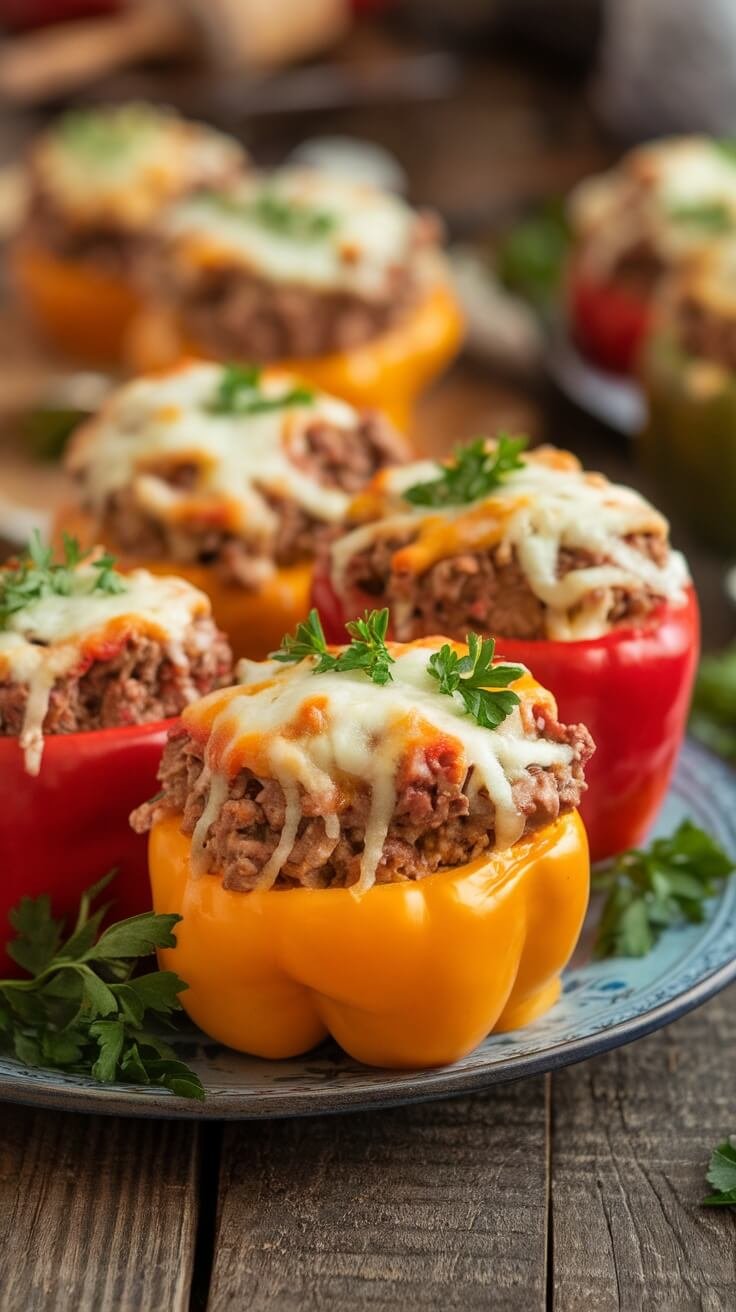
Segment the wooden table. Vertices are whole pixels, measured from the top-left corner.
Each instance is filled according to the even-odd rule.
[[[597,1312],[646,1310],[732,1312],[736,1305],[736,1230],[734,1214],[700,1208],[711,1146],[736,1128],[736,987],[674,1025],[640,1042],[566,1070],[470,1097],[372,1114],[238,1125],[127,1121],[0,1107],[0,1309],[4,1312],[159,1312],[248,1309],[254,1312],[382,1312],[387,1309]],[[478,61],[450,104],[324,116],[294,125],[281,117],[251,134],[264,155],[278,155],[305,132],[339,130],[376,138],[400,154],[418,199],[441,204],[456,230],[467,230],[475,219],[545,189],[562,189],[604,153],[582,99],[580,86],[493,58]],[[534,394],[463,364],[424,403],[420,425],[425,446],[438,452],[458,438],[506,424],[523,427],[577,451],[588,463],[649,490],[627,445],[543,388]],[[675,523],[676,538],[690,553],[704,607],[706,641],[717,646],[735,633],[734,615],[722,595],[723,566]],[[54,480],[32,486],[40,500],[55,498]]]

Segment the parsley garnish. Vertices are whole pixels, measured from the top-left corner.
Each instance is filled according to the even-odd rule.
[[[303,386],[294,386],[273,397],[266,397],[260,389],[262,374],[260,367],[234,364],[224,366],[214,397],[207,406],[210,412],[216,414],[254,415],[299,405],[310,405],[314,399],[314,391]]]
[[[451,462],[439,466],[442,475],[435,480],[410,487],[403,494],[404,499],[415,505],[436,507],[464,504],[481,499],[502,483],[509,474],[525,466],[520,454],[526,446],[528,439],[524,436],[512,436],[502,433],[494,444],[490,444],[486,438],[480,437],[466,445],[456,447]]]
[[[317,240],[325,237],[336,228],[337,217],[330,212],[312,207],[300,201],[287,199],[271,188],[264,188],[252,200],[225,193],[209,193],[207,199],[218,208],[234,217],[253,221],[279,235],[293,240]]]
[[[545,309],[551,305],[559,289],[570,244],[570,235],[563,202],[558,199],[550,199],[540,209],[511,228],[500,240],[495,257],[495,267],[503,285],[541,309]]]
[[[91,552],[83,552],[77,540],[64,533],[63,542],[63,561],[54,563],[52,547],[44,547],[37,529],[33,534],[26,552],[16,567],[7,568],[0,572],[0,630],[6,628],[10,617],[35,602],[51,595],[68,596],[75,592],[117,594],[125,590],[124,580],[115,570],[115,559],[109,554],[95,555]],[[79,588],[78,567],[87,561],[95,572],[85,580],[84,590]]]
[[[696,683],[691,714],[690,729],[697,737],[713,750],[728,758],[736,760],[736,645],[721,652],[706,656],[701,662]]]
[[[133,977],[135,966],[159,947],[175,947],[174,927],[182,917],[146,913],[112,924],[100,933],[100,924],[109,906],[92,911],[92,905],[113,876],[109,873],[82,896],[74,930],[64,941],[62,923],[52,917],[49,897],[23,898],[9,915],[17,936],[8,946],[8,954],[32,978],[0,980],[0,1046],[26,1065],[51,1067],[91,1077],[106,1084],[113,1081],[162,1086],[183,1097],[202,1099],[205,1093],[197,1075],[175,1056],[173,1049],[145,1025],[148,1016],[170,1025],[169,1015],[181,1009],[178,995],[188,986],[171,971],[160,971]]]
[[[698,228],[706,232],[716,234],[730,231],[733,227],[733,216],[729,208],[725,203],[718,201],[695,203],[678,205],[670,208],[669,216],[674,222]]]
[[[703,1199],[703,1204],[709,1206],[736,1206],[736,1147],[732,1140],[726,1140],[716,1147],[710,1158],[706,1179],[714,1188],[715,1192]]]
[[[313,673],[363,671],[376,684],[383,685],[392,680],[390,667],[394,662],[385,642],[389,619],[388,607],[378,611],[366,611],[362,619],[349,622],[345,626],[351,642],[336,655],[329,652],[317,609],[310,610],[307,621],[299,624],[294,635],[285,635],[279,650],[270,654],[272,659],[282,662],[297,662],[310,657],[318,657]]]
[[[716,138],[713,143],[715,149],[727,158],[731,164],[736,164],[736,139],[732,137]]]
[[[685,922],[698,923],[703,920],[705,900],[714,895],[734,868],[734,862],[712,838],[690,820],[683,820],[672,836],[654,840],[646,850],[633,849],[614,858],[593,874],[593,888],[607,894],[599,925],[594,952],[598,958],[614,956],[640,957],[649,952],[665,928]]]
[[[524,672],[523,667],[503,664],[492,667],[495,648],[495,639],[482,639],[476,634],[470,632],[467,636],[468,654],[462,657],[447,643],[429,658],[428,673],[439,682],[439,692],[452,696],[459,695],[466,711],[484,728],[496,729],[520,701],[517,693],[499,690],[520,677]]]
[[[94,163],[102,166],[115,162],[118,157],[136,145],[143,138],[154,131],[158,125],[158,115],[143,105],[132,104],[108,109],[75,109],[64,114],[56,129],[61,140],[68,149],[88,157]]]

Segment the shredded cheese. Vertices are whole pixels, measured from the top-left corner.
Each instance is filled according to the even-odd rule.
[[[141,104],[134,104],[102,109],[75,111],[61,119],[37,141],[31,155],[31,166],[40,186],[72,224],[83,226],[107,222],[118,228],[134,230],[144,227],[157,217],[163,206],[196,187],[221,184],[236,174],[244,164],[244,153],[237,141],[203,124],[188,122],[172,111]]]
[[[290,500],[319,522],[338,523],[344,518],[351,497],[340,489],[327,487],[296,462],[307,451],[306,430],[320,420],[343,430],[355,429],[361,417],[349,404],[323,393],[314,392],[311,401],[258,414],[214,413],[210,407],[223,371],[219,364],[189,364],[167,375],[140,379],[121,387],[99,415],[76,434],[68,460],[72,471],[82,476],[86,498],[93,511],[102,518],[110,496],[124,488],[132,489],[137,503],[155,519],[186,530],[187,523],[211,522],[238,535],[263,541],[275,532],[278,521],[265,492]],[[259,384],[260,393],[271,400],[285,394],[296,380],[278,371],[267,371]],[[197,472],[194,487],[173,487],[161,471],[183,464],[192,464]]]
[[[167,213],[162,225],[163,237],[184,266],[237,266],[273,282],[296,285],[324,292],[343,290],[367,300],[390,295],[395,272],[409,263],[416,244],[418,216],[401,199],[361,182],[315,171],[284,169],[268,175],[247,175],[224,198],[202,194],[181,202]],[[297,222],[292,228],[262,221],[256,203],[265,194],[294,208],[303,207],[326,218],[324,231],[307,235]]]
[[[70,596],[50,595],[34,601],[8,617],[5,628],[0,633],[0,680],[29,687],[20,742],[28,772],[36,776],[40,771],[44,744],[43,727],[54,685],[85,661],[86,654],[104,650],[107,643],[117,649],[131,634],[147,634],[160,641],[173,664],[184,669],[187,664],[183,648],[184,637],[192,638],[192,623],[197,617],[211,613],[208,598],[179,577],[156,577],[140,569],[125,576],[125,591],[112,594],[88,590],[96,573],[90,565],[81,565],[75,572],[75,587]],[[191,699],[197,695],[192,685]]]
[[[359,518],[369,507],[374,519],[340,538],[331,548],[333,582],[339,594],[347,596],[346,573],[349,561],[381,538],[394,539],[409,536],[411,542],[394,553],[391,571],[421,575],[438,561],[460,553],[484,551],[505,543],[513,551],[532,591],[545,606],[548,637],[562,640],[589,639],[605,633],[612,589],[637,590],[644,586],[660,598],[683,603],[689,575],[681,553],[670,550],[661,566],[623,540],[631,534],[652,534],[667,541],[668,522],[635,490],[610,483],[600,475],[585,472],[572,455],[543,448],[526,454],[524,467],[511,473],[487,498],[469,505],[436,508],[416,507],[401,498],[407,488],[437,477],[437,467],[426,462],[382,471],[352,508]],[[599,555],[605,563],[578,567],[560,576],[559,557],[562,549],[581,550]],[[391,607],[395,632],[402,637],[409,618],[400,605]]]
[[[458,776],[476,791],[484,786],[495,807],[495,843],[500,850],[513,844],[523,833],[525,821],[514,801],[512,787],[533,766],[568,765],[574,753],[569,745],[530,736],[525,729],[524,703],[543,702],[554,707],[553,700],[526,674],[512,686],[523,700],[495,731],[484,728],[465,712],[461,699],[440,694],[426,667],[431,654],[442,645],[436,638],[402,647],[393,643],[392,681],[380,687],[358,672],[314,674],[312,660],[288,667],[270,663],[242,662],[241,686],[210,695],[185,710],[183,720],[195,738],[204,742],[206,804],[194,834],[193,867],[196,874],[208,869],[207,833],[226,796],[229,781],[243,767],[279,783],[286,799],[286,821],[277,847],[261,873],[259,887],[271,887],[289,857],[302,813],[299,788],[308,794],[313,808],[324,817],[327,834],[336,835],[341,800],[364,787],[371,794],[357,892],[372,886],[396,803],[396,778],[402,764],[416,749],[451,740],[458,752]]]
[[[712,244],[713,232],[709,227],[683,217],[699,207],[717,207],[736,226],[736,158],[716,142],[704,136],[685,136],[656,141],[630,151],[613,170],[586,179],[573,190],[568,204],[572,226],[580,245],[579,253],[589,271],[605,275],[625,252],[646,242],[664,261],[678,263]]]

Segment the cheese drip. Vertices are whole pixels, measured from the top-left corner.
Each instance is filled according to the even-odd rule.
[[[409,264],[416,244],[418,217],[401,199],[360,182],[310,170],[284,169],[268,175],[249,174],[223,196],[202,194],[180,203],[168,212],[162,225],[163,234],[184,263],[206,266],[231,265],[245,269],[272,282],[296,285],[322,292],[343,291],[368,299],[390,296],[396,270]],[[275,199],[276,204],[292,208],[297,217],[291,225],[265,222],[258,206],[264,196]],[[311,231],[297,220],[299,211],[325,220]]]
[[[160,641],[169,659],[180,669],[189,666],[183,647],[185,638],[196,641],[195,618],[211,613],[207,597],[177,577],[156,577],[140,569],[125,576],[125,592],[111,594],[88,591],[98,574],[90,565],[82,565],[75,571],[72,595],[52,595],[34,601],[7,618],[5,630],[0,631],[0,680],[28,686],[28,697],[19,741],[29,774],[36,775],[40,772],[44,743],[43,726],[54,684],[69,675],[88,653],[104,649],[106,642],[118,646],[131,634],[147,634]],[[192,700],[197,690],[191,687]]]
[[[185,530],[188,522],[209,522],[241,535],[263,541],[278,528],[278,519],[269,503],[266,492],[293,502],[323,524],[341,522],[351,501],[341,489],[326,487],[295,462],[307,452],[306,430],[319,420],[346,431],[356,428],[361,417],[350,405],[329,395],[315,391],[311,400],[255,414],[215,413],[211,408],[223,373],[220,365],[202,363],[185,366],[165,376],[139,379],[122,387],[98,416],[78,433],[69,456],[69,467],[83,478],[87,501],[98,516],[102,516],[109,498],[123,488],[133,490],[137,503],[154,518]],[[259,395],[274,402],[295,386],[295,379],[271,370],[259,381]],[[175,487],[157,470],[192,464],[196,471],[194,487]]]
[[[205,737],[206,808],[195,832],[195,874],[207,868],[206,834],[227,792],[226,782],[244,768],[280,784],[286,800],[286,820],[280,842],[261,873],[259,888],[271,887],[289,857],[301,817],[298,789],[303,789],[325,821],[326,832],[335,837],[341,800],[353,790],[368,788],[370,800],[357,892],[372,886],[396,804],[396,777],[402,761],[413,752],[434,742],[452,740],[459,752],[461,779],[471,773],[468,790],[485,787],[495,808],[495,844],[498,849],[509,847],[523,834],[525,821],[514,803],[512,786],[532,766],[568,765],[574,753],[569,745],[527,736],[519,706],[494,731],[482,727],[465,712],[460,697],[441,695],[426,669],[430,655],[442,644],[430,642],[394,648],[393,681],[378,687],[359,672],[314,674],[311,660],[289,667],[243,662],[241,687],[207,697],[185,711],[183,719],[196,738]],[[522,699],[551,700],[526,674],[515,686]]]
[[[237,141],[205,125],[186,121],[170,111],[140,103],[99,109],[76,111],[62,117],[36,144],[31,155],[31,165],[41,187],[71,222],[80,226],[107,221],[116,227],[136,231],[156,218],[163,206],[195,187],[211,186],[226,181],[244,165],[244,152]]]
[[[514,472],[487,498],[469,505],[436,508],[415,507],[401,498],[407,488],[437,477],[437,466],[427,462],[381,471],[366,494],[354,502],[357,511],[369,504],[376,519],[339,539],[332,547],[333,580],[338,591],[345,595],[345,575],[349,561],[379,538],[411,535],[411,542],[394,555],[393,567],[420,575],[438,561],[461,552],[489,549],[502,543],[512,547],[532,591],[546,607],[547,636],[560,640],[592,639],[605,634],[612,589],[637,590],[644,586],[657,596],[681,604],[689,574],[682,554],[670,550],[662,566],[623,540],[631,534],[652,534],[667,541],[668,522],[635,490],[609,483],[603,476],[585,472],[574,457],[564,452],[543,449],[526,455],[524,467]],[[605,558],[606,563],[575,568],[560,577],[557,569],[562,549],[589,551]]]

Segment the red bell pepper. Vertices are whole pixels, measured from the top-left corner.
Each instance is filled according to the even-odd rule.
[[[11,933],[7,913],[22,897],[50,893],[54,914],[68,917],[75,911],[82,891],[114,866],[119,873],[111,889],[116,916],[125,917],[150,909],[151,897],[147,871],[147,845],[144,837],[134,834],[127,821],[131,810],[158,790],[156,772],[172,719],[152,723],[46,737],[39,776],[28,774],[17,738],[0,737],[0,777],[3,783],[3,804],[0,815],[0,975],[16,969],[5,953],[5,944]]]
[[[600,860],[639,844],[654,820],[667,788],[684,734],[699,651],[699,613],[694,589],[689,588],[685,605],[662,604],[640,627],[619,627],[599,638],[585,641],[519,640],[497,636],[497,657],[527,665],[537,680],[555,694],[561,719],[566,723],[586,723],[596,743],[596,752],[585,771],[589,786],[580,809],[586,826],[593,860]],[[319,611],[328,642],[344,642],[344,622],[352,616],[347,614],[323,566],[315,575],[312,601]],[[381,604],[374,596],[353,594],[350,610],[353,616]]]
[[[650,301],[614,280],[596,280],[573,266],[569,274],[567,286],[567,302],[571,333],[584,355],[601,368],[612,373],[628,375],[633,374],[642,347],[651,327],[652,311]]]

